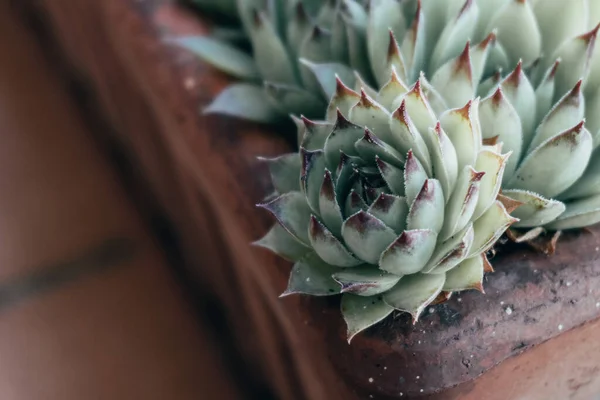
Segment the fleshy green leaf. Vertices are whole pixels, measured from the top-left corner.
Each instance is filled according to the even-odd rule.
[[[359,211],[346,220],[342,227],[342,235],[346,244],[355,255],[366,262],[372,264],[377,264],[381,254],[395,239],[396,235],[392,229],[386,226],[383,222],[371,215],[363,211]]]
[[[446,273],[446,279],[443,290],[451,292],[456,291],[460,291],[472,289],[483,291],[483,286],[482,284],[484,272],[484,262],[483,258],[486,255],[483,254],[470,258],[463,261],[457,266]]]
[[[229,44],[204,36],[184,36],[166,40],[167,42],[178,46],[188,50],[199,57],[204,61],[217,68],[237,78],[248,80],[259,80],[261,77],[252,57],[248,54]]]
[[[242,83],[237,83],[229,86],[218,95],[208,107],[203,110],[204,114],[218,114],[241,118],[263,123],[274,123],[284,118],[284,115],[269,102],[265,95],[263,88],[255,85]]]
[[[303,244],[294,237],[279,224],[275,224],[263,238],[253,243],[254,245],[268,249],[286,259],[292,261],[296,261],[307,255],[312,250]]]
[[[594,196],[571,202],[566,204],[566,211],[553,222],[546,226],[548,229],[557,230],[562,230],[579,228],[593,225],[600,222],[600,195]]]
[[[301,161],[299,153],[288,153],[275,158],[259,158],[259,160],[264,161],[268,166],[273,186],[278,193],[285,193],[300,190],[300,181]]]
[[[383,192],[372,204],[368,210],[368,213],[378,218],[397,233],[402,232],[406,227],[406,220],[409,209],[405,198],[387,194]]]
[[[319,83],[326,99],[330,99],[336,92],[336,78],[338,78],[352,87],[355,83],[355,78],[352,70],[348,66],[337,63],[313,63],[306,59],[300,59],[300,62],[313,73],[315,78]]]
[[[445,283],[445,274],[415,274],[413,275],[405,276],[395,287],[383,295],[383,299],[387,304],[396,309],[410,313],[416,322],[422,312],[440,293]]]
[[[398,275],[410,275],[421,271],[425,266],[431,257],[436,247],[437,234],[430,230],[406,230],[384,251],[379,262],[380,268],[385,271]]]
[[[424,183],[422,188],[418,195],[415,199],[411,206],[407,221],[407,229],[411,230],[418,229],[424,229],[431,230],[437,233],[441,231],[444,221],[444,194],[440,182],[434,179],[429,179]]]
[[[291,271],[287,287],[281,297],[293,294],[304,294],[316,296],[326,296],[340,294],[340,286],[332,277],[332,275],[343,270],[343,269],[331,266],[321,260],[313,253],[296,262]]]
[[[267,203],[259,204],[258,206],[265,209],[274,215],[278,222],[293,236],[302,243],[308,246],[310,242],[308,238],[308,226],[310,214],[310,209],[304,195],[300,192],[293,191],[283,194]]]
[[[474,256],[480,253],[483,253],[491,248],[503,234],[509,226],[518,221],[518,219],[511,217],[506,210],[504,206],[500,201],[496,201],[474,224],[475,238],[470,250],[469,257]]]
[[[512,212],[512,216],[521,219],[513,225],[519,228],[531,228],[541,226],[549,223],[554,220],[565,211],[565,206],[562,202],[552,199],[547,199],[535,193],[522,190],[504,190],[503,195],[507,196],[524,204]]]
[[[474,241],[474,231],[473,224],[469,224],[462,230],[442,243],[438,245],[430,261],[424,271],[424,272],[436,274],[440,273],[444,273],[455,267],[467,257]]]
[[[309,239],[313,249],[319,256],[323,260],[329,264],[334,266],[345,267],[353,267],[362,264],[362,261],[356,259],[336,237],[313,215],[310,219],[309,230]]]
[[[372,266],[367,266],[363,267],[351,268],[335,273],[332,277],[342,286],[341,293],[350,293],[362,296],[373,296],[385,292],[393,287],[401,278],[401,276],[390,274],[382,271]]]
[[[341,311],[347,326],[348,343],[352,340],[355,335],[376,324],[384,319],[394,311],[394,308],[386,304],[383,300],[381,296],[365,297],[348,294],[343,294],[341,304]]]

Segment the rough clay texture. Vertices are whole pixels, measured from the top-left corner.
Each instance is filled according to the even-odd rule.
[[[314,317],[311,323],[336,327],[325,330],[332,360],[349,380],[374,398],[417,397],[442,391],[472,380],[508,358],[523,352],[568,330],[600,317],[600,227],[588,232],[572,233],[563,236],[553,257],[536,253],[523,246],[510,246],[499,251],[493,262],[496,272],[487,275],[484,284],[486,295],[473,291],[454,295],[447,303],[427,308],[419,321],[413,327],[407,314],[397,314],[356,337],[349,346],[345,340],[344,326],[336,302],[320,299],[306,299],[305,303]]]

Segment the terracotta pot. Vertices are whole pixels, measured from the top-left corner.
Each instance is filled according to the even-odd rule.
[[[600,227],[588,233],[569,234],[562,238],[556,254],[551,258],[523,247],[505,249],[494,261],[496,272],[488,276],[485,283],[486,295],[471,291],[455,296],[447,303],[429,308],[420,322],[412,326],[405,315],[398,315],[358,336],[350,345],[345,342],[344,325],[339,312],[339,300],[296,297],[283,300],[290,312],[299,313],[306,324],[298,328],[326,343],[329,357],[349,386],[355,389],[360,398],[505,399],[589,399],[600,392],[600,343],[597,339],[600,335]],[[215,190],[228,199],[235,199],[238,220],[249,241],[259,238],[273,221],[266,215],[252,206],[271,190],[265,170],[254,158],[259,155],[270,156],[290,151],[290,146],[281,136],[266,127],[218,117],[203,118],[198,112],[226,83],[225,77],[202,64],[193,56],[181,50],[166,47],[160,40],[169,35],[202,33],[206,30],[194,14],[165,0],[110,1],[115,24],[123,24],[122,38],[135,56],[145,57],[148,67],[139,72],[168,111],[179,116],[180,130],[170,143],[192,185],[199,168],[214,168]],[[137,135],[125,139],[131,141],[143,141],[145,136],[140,127],[150,130],[160,121],[146,120],[149,111],[127,102],[127,88],[115,89],[108,84],[120,73],[102,67],[106,63],[94,55],[94,48],[79,35],[72,35],[75,18],[93,12],[85,7],[61,7],[61,2],[40,1],[31,9],[45,13],[68,60],[88,78],[103,112],[127,130],[129,121],[135,120]],[[290,265],[276,257],[257,250],[273,283],[273,295],[283,291]],[[149,187],[164,189],[172,185],[156,173]],[[214,150],[209,158],[195,158],[195,151],[208,145]],[[179,199],[163,198],[158,201],[173,211]],[[185,226],[187,222],[175,211],[169,217]],[[150,168],[152,155],[141,162]],[[154,193],[170,193],[166,189]]]

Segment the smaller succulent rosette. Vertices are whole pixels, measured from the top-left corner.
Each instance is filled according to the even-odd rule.
[[[339,78],[324,121],[297,120],[302,139],[300,151],[267,160],[276,194],[260,206],[273,214],[278,222],[257,244],[295,262],[285,295],[297,293],[319,296],[342,294],[341,310],[348,326],[349,338],[383,319],[395,310],[409,312],[416,321],[424,308],[442,294],[471,289],[482,290],[483,273],[491,269],[485,254],[515,220],[497,197],[509,154],[501,154],[501,145],[482,145],[477,99],[467,102],[463,107],[436,113],[430,104],[422,77],[409,90],[391,67],[390,81],[371,96],[364,90],[358,93],[344,85]]]

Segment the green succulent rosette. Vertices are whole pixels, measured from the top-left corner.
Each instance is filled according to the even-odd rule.
[[[325,121],[297,120],[302,139],[299,152],[267,160],[276,192],[271,198],[260,206],[274,215],[278,222],[257,244],[295,262],[285,295],[297,293],[319,296],[342,294],[342,313],[347,324],[349,338],[383,319],[395,310],[409,312],[416,322],[423,309],[443,293],[482,288],[483,273],[490,268],[485,254],[515,220],[497,198],[509,155],[501,153],[501,145],[482,145],[478,99],[439,113],[431,106],[432,87],[422,76],[409,90],[391,65],[391,79],[377,92],[370,95],[364,90],[357,94],[338,79]]]

